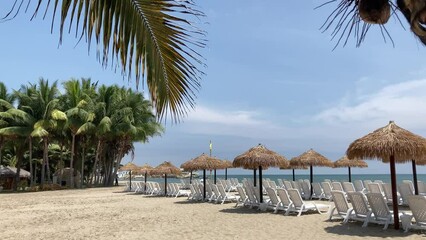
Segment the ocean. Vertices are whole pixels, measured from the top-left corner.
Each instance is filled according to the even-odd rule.
[[[390,174],[352,174],[352,181],[357,180],[381,180],[384,182],[390,182]],[[327,179],[338,181],[348,181],[348,175],[342,174],[314,174],[313,179],[314,182],[321,182]],[[292,174],[273,174],[275,175],[267,174],[263,174],[263,178],[268,178],[276,182],[277,178],[278,179],[292,180]],[[413,180],[412,174],[397,174],[397,180],[399,184],[404,180]],[[253,178],[253,175],[233,175],[229,174],[227,178],[237,178],[240,182],[244,178]],[[296,174],[294,179],[309,179],[309,174]],[[416,174],[419,181],[426,182],[426,174]],[[149,178],[148,176],[148,181],[164,182],[164,178]],[[168,178],[167,182],[180,182],[180,179],[174,178]],[[213,179],[213,175],[208,173],[206,176],[207,179]],[[217,177],[218,178],[224,179],[226,175],[218,174]],[[135,178],[137,179],[132,179],[132,181],[141,181],[144,179]],[[200,174],[199,179],[202,179],[202,174]]]

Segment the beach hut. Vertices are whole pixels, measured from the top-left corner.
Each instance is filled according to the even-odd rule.
[[[338,168],[347,167],[348,169],[348,177],[350,183],[351,181],[351,168],[355,167],[360,168],[367,168],[368,166],[368,164],[364,161],[360,159],[357,159],[349,160],[346,155],[344,156],[335,162],[334,163],[334,168]]]
[[[61,186],[68,186],[66,187],[74,186],[81,187],[82,182],[81,181],[81,175],[79,171],[78,170],[67,167],[68,168],[63,168],[59,169],[53,173],[53,183],[57,184]],[[72,178],[70,177],[73,176]]]
[[[268,149],[264,145],[259,144],[258,146],[250,148],[249,150],[238,156],[234,158],[233,165],[235,167],[241,167],[245,169],[259,169],[259,181],[260,201],[262,204],[263,200],[262,176],[262,169],[266,169],[269,167],[278,167],[284,164],[287,159],[283,156],[273,151]]]
[[[9,166],[4,166],[0,165],[0,187],[3,187],[3,189],[12,189],[13,183],[15,180],[17,172],[17,168]],[[21,168],[20,171],[19,177],[21,182],[30,178],[30,173],[27,171]]]
[[[153,169],[150,172],[155,175],[163,175],[164,173],[165,183],[165,196],[167,196],[167,175],[177,175],[181,174],[181,170],[172,164],[171,162],[166,161],[164,162]]]
[[[392,120],[389,124],[370,133],[363,137],[356,140],[350,144],[346,152],[349,159],[359,158],[360,159],[380,159],[384,162],[389,162],[390,166],[392,192],[394,223],[394,228],[399,230],[399,221],[397,197],[397,186],[395,164],[397,162],[402,163],[416,159],[424,159],[426,155],[426,139],[397,126]]]
[[[122,171],[127,171],[129,172],[130,190],[131,192],[132,184],[131,185],[132,178],[132,171],[137,171],[141,168],[140,167],[131,162],[130,162],[126,164],[119,169]]]
[[[147,177],[150,173],[151,170],[152,172],[153,167],[147,164],[145,164],[137,170],[138,175],[139,174],[143,174],[144,176],[144,183],[145,181],[144,188],[145,193],[146,191],[147,186],[146,185],[147,181]]]
[[[290,165],[293,167],[309,167],[310,169],[310,182],[312,185],[313,181],[313,168],[314,166],[327,167],[333,167],[333,162],[332,162],[328,159],[322,155],[312,149],[309,150],[294,158],[290,160]],[[311,196],[313,192],[312,186],[311,189]]]
[[[304,166],[292,166],[290,165],[290,161],[288,161],[287,164],[280,166],[280,169],[286,170],[291,169],[292,171],[292,180],[295,181],[295,169],[308,169],[308,167]]]
[[[205,200],[206,196],[206,170],[209,170],[220,169],[224,168],[224,165],[222,161],[214,157],[209,156],[204,153],[189,161],[185,164],[185,168],[186,166],[188,170],[203,170],[203,186],[204,184],[203,191],[203,197]],[[215,177],[215,184],[216,182],[216,175]]]

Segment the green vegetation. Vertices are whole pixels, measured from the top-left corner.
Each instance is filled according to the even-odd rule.
[[[133,154],[134,142],[147,142],[149,138],[160,134],[164,131],[153,113],[151,102],[144,99],[142,94],[123,87],[99,85],[88,79],[72,79],[63,83],[64,93],[59,92],[57,80],[50,84],[48,80],[40,79],[37,84],[22,85],[20,89],[9,93],[4,83],[0,82],[0,165],[13,165],[18,169],[15,183],[19,183],[19,173],[21,168],[29,169],[31,174],[30,182],[31,186],[39,183],[43,189],[43,184],[52,182],[51,170],[56,171],[67,167],[80,171],[81,177],[80,182],[89,186],[96,185],[111,186],[121,161],[126,154]],[[69,181],[72,188],[74,183],[73,174],[69,174]],[[15,191],[18,186],[14,184]]]

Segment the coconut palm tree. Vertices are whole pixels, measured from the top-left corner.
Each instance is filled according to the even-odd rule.
[[[13,104],[15,99],[14,95],[8,92],[8,90],[6,86],[3,82],[0,82],[0,114],[3,112],[7,111],[9,109],[13,108]],[[0,135],[0,165],[2,165],[2,154],[5,141],[5,137]],[[0,115],[0,124],[0,128],[5,127],[6,127],[8,123],[7,121],[3,119],[2,115]]]
[[[101,50],[99,55],[101,64],[106,68],[110,57],[117,58],[121,64],[122,74],[130,77],[132,72],[138,86],[141,79],[147,86],[158,117],[163,118],[170,114],[174,120],[179,120],[187,111],[195,106],[195,94],[200,86],[200,79],[203,73],[199,68],[204,67],[203,58],[197,51],[205,46],[205,33],[194,24],[205,14],[198,10],[192,0],[179,1],[161,0],[132,0],[110,1],[93,0],[57,1],[53,2],[40,0],[33,4],[28,0],[28,7],[34,7],[33,19],[40,11],[53,12],[52,29],[56,13],[60,16],[59,26],[60,30],[60,43],[62,42],[64,29],[75,30],[75,36],[80,39],[86,37],[89,46],[94,40]],[[5,18],[13,18],[20,11],[24,0],[17,0]],[[64,25],[69,22],[69,28]]]
[[[72,141],[71,144],[71,150],[70,169],[74,169],[75,144],[75,140],[77,135],[78,129],[87,121],[92,121],[96,115],[90,110],[93,109],[93,101],[92,97],[95,95],[95,85],[92,85],[90,79],[84,79],[80,82],[79,80],[73,79],[63,83],[65,93],[61,96],[61,100],[62,108],[65,112],[67,116],[67,126],[71,132]],[[70,182],[72,188],[74,184],[73,174],[70,174]]]
[[[58,125],[58,122],[65,121],[67,120],[66,114],[62,111],[58,110],[59,97],[59,92],[57,88],[57,80],[50,85],[48,80],[45,80],[41,78],[38,83],[38,85],[34,85],[36,88],[36,92],[32,95],[31,99],[32,101],[27,105],[23,105],[23,107],[33,110],[33,116],[38,120],[34,125],[34,130],[31,135],[34,137],[38,137],[42,139],[43,145],[43,162],[41,172],[41,185],[44,186],[46,171],[50,182],[50,171],[48,155],[48,149],[49,139],[51,134]]]

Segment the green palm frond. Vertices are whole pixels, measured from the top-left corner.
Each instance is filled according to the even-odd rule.
[[[78,129],[76,134],[78,135],[81,134],[86,134],[92,132],[96,129],[96,125],[90,122],[87,122],[85,123],[78,128],[80,129]]]
[[[26,137],[30,134],[32,129],[27,127],[11,126],[11,127],[0,128],[0,135],[7,136],[22,137]]]
[[[30,124],[32,124],[36,121],[34,117],[30,114],[22,110],[13,108],[11,109],[10,109],[6,112],[9,114],[16,120],[19,122]]]
[[[55,109],[54,109],[51,114],[52,118],[55,120],[65,120],[63,121],[67,120],[67,117],[65,113],[59,110]]]
[[[7,109],[9,109],[13,108],[13,106],[10,102],[6,101],[8,100],[0,99],[0,107]]]
[[[39,127],[35,127],[31,134],[32,137],[44,137],[49,135],[49,132],[44,129],[45,128]]]
[[[76,31],[76,37],[81,39],[86,35],[89,47],[93,37],[97,45],[101,45],[101,53],[97,54],[105,68],[108,64],[108,60],[112,56],[120,61],[122,69],[122,74],[131,77],[133,72],[138,87],[141,79],[146,82],[159,119],[165,118],[170,113],[173,120],[178,121],[195,105],[195,95],[200,87],[201,77],[203,73],[200,69],[205,66],[203,57],[197,51],[205,46],[205,32],[198,28],[194,23],[204,17],[204,13],[198,10],[192,0],[122,0],[118,1],[104,0],[67,0],[57,1],[48,1],[38,0],[33,16],[37,15],[38,11],[53,10],[52,29],[54,24],[55,14],[60,14],[60,42],[61,44],[66,22],[70,22],[68,32],[74,27]],[[16,10],[12,8],[10,16],[16,15],[19,11],[18,6]],[[31,0],[21,0],[21,4],[26,1],[31,2]]]

